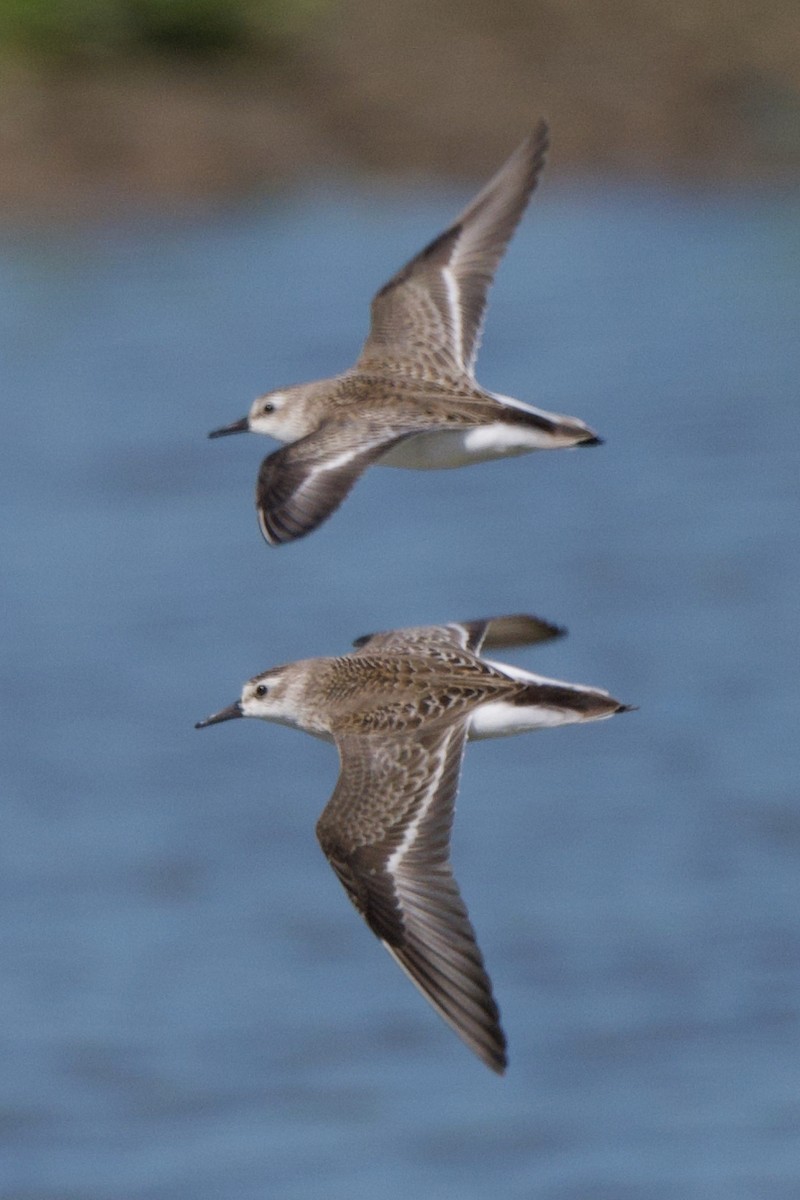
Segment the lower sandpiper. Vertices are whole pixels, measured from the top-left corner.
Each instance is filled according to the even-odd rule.
[[[449,842],[461,765],[467,740],[494,737],[610,717],[630,709],[603,690],[547,678],[485,658],[481,651],[548,640],[565,631],[532,615],[515,615],[376,633],[357,639],[355,650],[342,656],[301,660],[260,673],[244,685],[239,701],[200,722],[197,729],[238,717],[255,717],[292,726],[336,744],[341,761],[337,785],[316,826],[322,848],[356,908],[403,970],[463,1041],[492,1069],[501,1074],[506,1066],[506,1043],[491,985],[472,927],[449,864]]]

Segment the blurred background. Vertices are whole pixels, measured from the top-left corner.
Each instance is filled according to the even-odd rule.
[[[795,3],[381,1],[219,2],[212,0],[0,0],[0,355],[4,424],[0,455],[3,750],[0,762],[0,1196],[5,1200],[234,1200],[426,1196],[430,1200],[795,1200],[800,1188],[800,806],[798,795],[798,303],[800,299],[800,44]],[[511,1049],[508,1076],[493,1078],[437,1019],[359,921],[316,845],[313,825],[336,780],[333,748],[283,728],[245,721],[197,732],[192,723],[235,699],[245,677],[285,660],[346,650],[354,637],[375,628],[526,610],[568,625],[569,638],[507,657],[543,674],[606,687],[640,711],[612,721],[473,746],[465,758],[453,859],[495,987]],[[304,542],[273,550],[259,538],[251,492],[267,439],[205,440],[206,431],[241,417],[259,391],[345,369],[357,355],[374,290],[454,216],[542,113],[551,119],[553,148],[537,193],[497,274],[477,375],[487,387],[588,421],[607,441],[601,448],[536,455],[453,472],[370,471],[332,520]]]
[[[358,169],[400,174],[456,172],[467,177],[490,170],[504,148],[543,111],[557,130],[560,168],[599,170],[646,178],[751,179],[786,177],[800,165],[800,41],[795,0],[621,0],[597,5],[584,0],[414,0],[112,0],[3,0],[0,4],[0,209],[24,216],[48,211],[63,217],[138,203],[185,210],[279,185],[288,178]]]

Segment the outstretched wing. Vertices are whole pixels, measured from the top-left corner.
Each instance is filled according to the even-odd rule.
[[[547,125],[543,120],[449,228],[437,237],[395,275],[373,299],[371,329],[355,368],[358,372],[389,371],[441,383],[446,376],[457,383],[473,384],[473,370],[479,344],[488,292],[494,273],[535,187],[549,142]]]
[[[363,635],[353,643],[357,648],[356,653],[436,653],[437,649],[454,650],[465,650],[477,656],[483,648],[489,649],[531,644],[562,636],[566,633],[565,629],[538,617],[526,614],[504,616],[449,623],[442,625],[422,626]]]
[[[410,736],[346,734],[336,738],[342,766],[337,786],[318,823],[317,832],[323,850],[359,912],[413,982],[462,1039],[492,1069],[501,1073],[506,1065],[505,1042],[492,990],[468,915],[449,865],[449,844],[457,788],[466,736],[466,720],[426,727]]]
[[[329,421],[323,423],[315,432],[284,447],[265,458],[260,468],[256,489],[256,506],[263,537],[272,544],[282,544],[304,536],[313,531],[338,508],[364,470],[411,431],[379,424]]]

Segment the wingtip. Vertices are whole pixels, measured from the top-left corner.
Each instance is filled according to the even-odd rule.
[[[530,613],[517,613],[493,617],[485,619],[486,626],[484,644],[486,648],[502,648],[528,645],[565,636],[568,631],[565,627]]]
[[[265,542],[270,546],[277,546],[286,544],[295,539],[295,537],[287,535],[279,536],[276,528],[273,523],[269,523],[267,519],[267,515],[264,509],[257,507],[258,522],[260,531]]]
[[[543,629],[543,634],[541,640],[546,640],[555,639],[567,636],[569,631],[567,627],[550,622],[540,618],[535,618],[541,625]]]
[[[550,125],[549,121],[546,117],[541,116],[534,126],[531,136],[538,146],[545,150],[549,148],[550,144]]]
[[[499,1011],[495,1011],[495,1027],[488,1031],[489,1037],[481,1043],[465,1041],[468,1046],[487,1067],[495,1074],[502,1077],[506,1072],[508,1065],[507,1038],[501,1025]]]
[[[481,1054],[479,1056],[486,1066],[495,1074],[500,1077],[505,1076],[508,1066],[508,1057],[504,1047],[502,1054],[499,1053],[495,1056],[485,1055]]]
[[[531,625],[530,635],[523,644],[533,644],[537,642],[558,639],[568,635],[568,628],[532,614],[528,614],[527,619]]]

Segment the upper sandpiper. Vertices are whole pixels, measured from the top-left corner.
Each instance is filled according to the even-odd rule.
[[[336,744],[341,762],[337,785],[318,822],[317,832],[322,848],[356,908],[406,974],[473,1052],[499,1074],[506,1068],[506,1043],[489,977],[449,863],[449,842],[465,741],[608,717],[628,709],[604,690],[553,680],[482,657],[481,650],[540,642],[565,632],[548,622],[525,614],[374,633],[356,640],[354,652],[339,657],[302,660],[263,672],[244,685],[239,701],[198,723],[199,728],[238,717],[255,717],[292,726]]]
[[[599,444],[601,439],[580,419],[551,413],[485,389],[475,381],[474,369],[489,289],[498,264],[538,181],[549,143],[547,124],[542,121],[452,224],[414,257],[378,291],[372,302],[370,332],[354,367],[335,377],[271,390],[254,401],[247,417],[210,433],[211,438],[246,431],[267,434],[286,445],[263,460],[257,481],[256,504],[261,530],[268,543],[281,544],[307,535],[332,514],[367,467],[375,463],[412,468],[447,468],[544,449]]]

